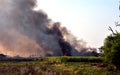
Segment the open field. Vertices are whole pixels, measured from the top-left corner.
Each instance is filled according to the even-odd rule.
[[[46,57],[48,58],[41,59],[37,59],[30,61],[1,61],[0,64],[0,75],[120,75],[120,71],[112,70],[108,69],[106,66],[105,64],[105,66],[101,66],[103,59],[104,58],[92,57]]]

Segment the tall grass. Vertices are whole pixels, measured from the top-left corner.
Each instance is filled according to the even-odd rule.
[[[103,58],[99,57],[86,57],[70,56],[54,57],[56,56],[52,57],[48,57],[41,59],[43,60],[39,59],[31,61],[19,61],[21,62],[17,61],[18,62],[12,61],[4,61],[0,62],[0,75],[120,75],[120,74],[119,70],[118,72],[113,71],[109,71],[104,67],[100,67],[94,66],[90,63],[99,62],[100,64],[103,60]]]
[[[74,56],[57,56],[59,57],[51,56],[53,57],[48,57],[44,59],[45,61],[50,62],[56,63],[69,62],[103,62],[103,58],[101,57],[88,57]]]

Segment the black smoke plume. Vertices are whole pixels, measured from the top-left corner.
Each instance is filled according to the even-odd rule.
[[[12,56],[16,56],[17,55],[25,57],[32,56],[44,56],[51,55],[60,56],[65,54],[63,53],[67,53],[67,55],[80,55],[81,51],[84,52],[81,50],[87,51],[87,49],[85,45],[85,42],[81,40],[78,41],[65,27],[61,27],[59,22],[56,23],[52,22],[52,20],[48,18],[47,14],[45,13],[41,10],[37,11],[33,10],[35,8],[36,4],[36,0],[0,0],[0,51],[3,55],[4,54]]]

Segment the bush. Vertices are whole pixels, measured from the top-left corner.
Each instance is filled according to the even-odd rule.
[[[115,65],[117,69],[120,69],[120,58],[119,60],[120,52],[120,34],[118,33],[119,34],[114,34],[107,37],[104,42],[104,49],[103,47],[105,57],[105,61],[108,63]]]

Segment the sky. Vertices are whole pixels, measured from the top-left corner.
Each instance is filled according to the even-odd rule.
[[[35,9],[40,9],[47,13],[49,18],[50,18],[55,22],[61,22],[62,26],[64,26],[74,34],[78,39],[82,39],[86,41],[88,46],[94,47],[98,48],[102,46],[103,44],[104,39],[111,33],[108,29],[108,26],[111,26],[113,29],[117,29],[119,31],[120,29],[115,27],[115,22],[120,20],[119,17],[119,0],[38,0],[37,4],[37,8]]]

